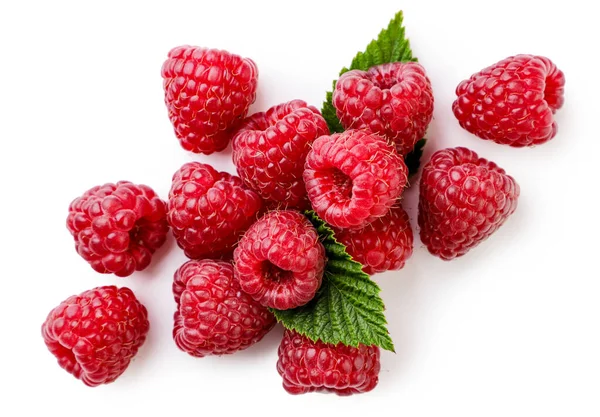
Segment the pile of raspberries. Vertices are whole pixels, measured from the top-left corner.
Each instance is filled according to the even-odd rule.
[[[424,135],[432,118],[434,99],[430,81],[419,62],[396,62],[344,73],[337,82],[332,101],[345,132],[332,134],[318,109],[298,99],[246,117],[257,91],[258,71],[255,62],[221,50],[182,46],[172,49],[162,68],[166,108],[182,148],[207,155],[224,150],[231,143],[238,176],[218,171],[206,163],[186,162],[174,175],[167,202],[160,198],[150,187],[125,181],[93,187],[71,202],[66,223],[79,255],[97,272],[125,277],[148,266],[170,231],[189,260],[175,271],[172,288],[176,306],[172,338],[179,349],[195,357],[231,354],[256,344],[276,325],[271,309],[286,310],[301,306],[312,300],[326,277],[327,255],[316,229],[302,212],[312,210],[332,227],[336,238],[369,275],[402,268],[413,252],[413,231],[399,200],[408,183],[408,170],[403,158]],[[418,222],[421,241],[433,255],[447,261],[463,255],[491,236],[515,210],[520,191],[517,182],[496,164],[463,147],[437,150],[421,171]],[[552,115],[563,105],[564,75],[547,57],[517,54],[476,73],[458,85],[452,110],[462,127],[481,138],[516,147],[539,145],[553,138],[558,131]],[[43,339],[61,367],[90,387],[112,382],[123,373],[144,342],[149,328],[147,311],[130,289],[104,285],[68,298],[50,312],[42,327]],[[370,391],[377,385],[381,355],[378,346],[329,345],[286,329],[278,351],[277,369],[289,394],[324,390],[346,395]]]

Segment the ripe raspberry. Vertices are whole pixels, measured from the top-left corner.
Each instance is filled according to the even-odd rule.
[[[413,149],[416,142],[423,137],[432,118],[434,101],[431,85],[423,67],[415,62],[395,62],[372,67],[368,71],[352,70],[342,74],[337,83],[332,98],[336,113],[345,129],[361,129],[366,128],[386,138],[394,143],[399,154],[405,155]]]
[[[378,347],[361,345],[353,347],[340,344],[336,345],[326,344],[320,341],[315,342],[293,331],[286,330],[278,350],[277,370],[283,378],[283,387],[289,394],[301,394],[316,391],[332,391],[339,395],[348,395],[370,391],[377,385],[380,368],[380,351]]]
[[[77,252],[99,273],[113,273],[118,276],[123,277],[130,275],[136,270],[141,271],[150,264],[152,254],[165,242],[168,229],[166,218],[166,203],[158,197],[152,189],[144,185],[136,185],[126,181],[122,181],[115,184],[110,183],[100,186],[95,186],[71,202],[66,223],[68,229],[74,238]]]
[[[126,370],[130,362],[144,342],[149,328],[146,309],[137,299],[129,288],[118,288],[114,286],[103,286],[69,297],[49,313],[41,329],[45,344],[58,361],[60,366],[88,386],[95,386],[113,382]]]
[[[430,161],[425,165],[421,179],[418,221],[421,239],[431,253],[445,260],[449,260],[463,255],[486,239],[502,225],[511,214],[515,211],[520,190],[515,180],[494,163],[478,157],[477,153],[462,147],[441,150],[433,154]]]
[[[239,175],[245,183],[263,198],[271,208],[291,208],[306,209],[309,205],[302,176],[306,156],[313,141],[318,137],[329,133],[326,122],[317,109],[300,100],[295,100],[272,107],[266,112],[254,114],[245,121],[233,138],[233,160]]]
[[[275,319],[271,313],[243,292],[234,277],[232,265],[228,262],[210,260],[192,261],[185,262],[174,274],[173,291],[177,307],[174,317],[174,326],[173,335],[175,342],[180,349],[195,357],[203,357],[207,355],[220,355],[233,353],[247,348],[261,340],[274,327]]]
[[[225,172],[219,172],[209,165],[197,162],[185,163],[174,175],[169,197],[167,218],[177,242],[189,258],[216,257],[226,257],[230,255],[239,238],[255,219],[262,203],[259,196],[254,192],[244,187],[240,179]]]
[[[314,210],[324,220],[336,228],[360,228],[377,218],[385,215],[402,192],[407,180],[408,170],[402,158],[381,137],[364,130],[348,130],[342,133],[319,137],[314,143],[311,150],[308,154],[303,175],[310,201]]]
[[[553,138],[557,132],[557,125],[552,115],[562,106],[565,80],[564,75],[548,58],[530,55],[517,55],[503,60],[473,75],[467,80],[460,83],[456,89],[457,99],[453,104],[453,111],[461,126],[478,137],[514,147],[521,147],[541,144]]]
[[[406,260],[412,255],[413,247],[413,234],[407,213],[399,205],[390,209],[387,215],[377,219],[360,229],[334,229],[335,238],[346,247],[347,251],[355,260],[363,265],[363,271],[370,275],[391,270],[398,270],[404,267]]]
[[[241,239],[234,253],[235,274],[243,291],[265,306],[281,310],[291,309],[308,303],[315,295],[321,284],[326,260],[324,248],[314,227],[301,213],[293,211],[279,211],[275,210],[267,213],[249,228]]]
[[[209,154],[225,149],[231,136],[231,129],[246,116],[249,106],[255,101],[258,73],[255,63],[251,60],[220,50],[188,46],[180,46],[171,50],[162,67],[163,86],[165,93],[165,101],[172,124],[183,148],[191,152]]]

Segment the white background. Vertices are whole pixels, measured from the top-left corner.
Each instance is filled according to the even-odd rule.
[[[160,415],[263,415],[538,416],[600,416],[600,311],[598,198],[600,93],[598,86],[597,25],[595,14],[578,2],[475,1],[411,2],[281,1],[276,3],[213,1],[169,2],[6,1],[0,7],[0,140],[1,222],[0,353],[0,415],[91,416]],[[414,254],[403,270],[378,276],[397,353],[383,352],[379,386],[372,393],[345,398],[320,394],[291,397],[282,388],[275,366],[282,330],[279,326],[258,345],[234,356],[195,359],[179,351],[171,339],[173,301],[171,293],[172,272],[186,259],[171,238],[155,256],[150,268],[125,279],[97,274],[77,255],[65,226],[68,202],[95,184],[125,180],[148,184],[166,199],[172,173],[187,160],[209,161],[220,169],[232,169],[229,151],[209,158],[183,152],[174,136],[163,102],[160,67],[170,48],[183,43],[222,48],[254,59],[260,70],[258,98],[251,112],[299,97],[318,107],[336,75],[401,8],[405,13],[405,23],[414,54],[427,69],[435,94],[435,111],[425,155],[446,146],[466,146],[504,167],[522,186],[518,210],[493,237],[463,258],[446,263],[428,254],[416,237]],[[450,111],[456,85],[472,73],[517,52],[548,55],[567,75],[565,107],[556,115],[560,131],[553,141],[533,149],[514,149],[478,139],[460,128]],[[151,325],[150,337],[128,369],[115,383],[91,389],[60,369],[44,345],[39,329],[47,313],[67,296],[108,283],[131,287],[148,308]],[[404,204],[416,228],[417,188],[407,192]]]

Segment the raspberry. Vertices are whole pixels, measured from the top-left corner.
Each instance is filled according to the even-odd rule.
[[[401,194],[406,183],[408,170],[402,158],[381,137],[364,130],[348,130],[342,133],[319,137],[314,143],[311,150],[308,154],[303,175],[310,201],[314,210],[324,220],[336,228],[360,228],[377,218],[385,215]]]
[[[144,270],[150,263],[152,255],[165,242],[168,229],[166,218],[166,203],[158,197],[152,189],[144,185],[138,185],[125,181],[114,184],[109,183],[91,188],[82,195],[71,202],[66,223],[68,229],[74,238],[77,252],[99,273],[113,273],[120,277],[130,276],[134,271]]]
[[[127,287],[103,286],[69,297],[50,312],[42,326],[42,335],[47,348],[56,358],[60,366],[88,386],[96,386],[113,382],[126,370],[130,362],[144,342],[149,328],[146,309],[136,298],[132,291]]]
[[[281,310],[293,308],[306,304],[314,297],[321,284],[326,260],[324,248],[317,232],[308,219],[298,212],[290,211],[270,211],[250,227],[241,239],[234,253],[235,274],[243,291],[265,306]]]
[[[174,326],[173,335],[176,345],[183,351],[195,357],[203,357],[207,355],[217,355],[230,354],[247,348],[261,340],[274,327],[275,319],[271,313],[243,292],[234,277],[232,265],[228,262],[211,260],[193,260],[185,263],[174,273],[173,292],[178,307],[174,317]]]
[[[178,244],[189,258],[216,257],[226,257],[230,255],[239,238],[252,223],[261,207],[260,197],[253,191],[246,189],[240,179],[225,172],[219,172],[209,165],[197,162],[185,163],[174,175],[168,201],[168,220]]]
[[[416,142],[423,137],[432,117],[434,100],[431,85],[423,67],[415,62],[395,62],[372,67],[368,71],[352,70],[342,74],[337,83],[332,98],[336,113],[345,129],[361,129],[366,128],[385,137],[394,143],[399,154],[405,155],[413,149]]]
[[[302,176],[306,156],[313,141],[318,137],[329,133],[326,122],[317,109],[300,100],[295,100],[272,107],[266,112],[254,114],[245,121],[233,138],[233,160],[239,175],[245,183],[262,197],[271,208],[291,208],[306,209],[309,205]]]
[[[347,251],[353,259],[363,265],[363,271],[370,275],[391,270],[398,270],[402,268],[408,258],[412,255],[413,247],[413,234],[408,216],[401,206],[391,208],[387,215],[377,219],[360,229],[334,229],[335,239],[346,246]]]
[[[520,189],[514,179],[494,163],[478,157],[477,153],[462,147],[441,150],[433,154],[430,161],[424,167],[420,185],[420,193],[418,221],[421,239],[431,253],[445,260],[449,260],[463,255],[486,239],[499,228],[516,209]]]
[[[552,115],[562,106],[565,80],[564,75],[548,58],[531,55],[517,55],[503,60],[473,75],[459,84],[456,90],[457,98],[453,105],[454,114],[463,128],[481,138],[514,147],[530,146],[545,143],[557,134],[557,125]]]
[[[210,154],[225,149],[231,136],[231,129],[246,116],[249,106],[255,101],[258,75],[257,67],[253,61],[221,50],[203,48],[191,46],[180,46],[171,50],[162,67],[163,84],[167,109],[177,137],[184,149],[198,153]]]
[[[336,345],[326,344],[320,341],[315,342],[293,331],[286,330],[278,350],[277,370],[283,378],[283,386],[286,391],[292,394],[301,394],[314,391],[332,391],[339,395],[348,395],[371,391],[377,385],[380,368],[380,351],[378,347],[361,345],[353,347],[340,344]]]

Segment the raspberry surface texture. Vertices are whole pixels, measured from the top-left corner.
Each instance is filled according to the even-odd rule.
[[[332,99],[337,115],[345,129],[367,129],[384,137],[394,143],[398,153],[405,155],[413,149],[416,142],[423,137],[432,118],[434,101],[431,85],[424,68],[416,62],[393,62],[372,67],[368,71],[354,70],[348,71],[341,75],[334,90]]]
[[[66,223],[68,229],[75,241],[75,247],[80,256],[88,262],[99,273],[113,273],[118,276],[123,277],[144,269],[150,264],[153,253],[164,244],[169,227],[166,218],[166,203],[158,197],[152,189],[144,185],[137,185],[123,180],[115,184],[109,183],[91,188],[82,195],[71,202]]]
[[[319,137],[314,143],[307,157],[303,176],[310,201],[315,212],[325,221],[336,228],[360,228],[379,217],[385,216],[402,192],[407,182],[408,170],[403,160],[383,138],[364,130],[348,130],[342,133]]]
[[[453,104],[453,112],[462,127],[480,138],[515,147],[531,146],[545,143],[556,135],[558,127],[552,115],[563,106],[565,78],[563,72],[559,70],[553,62],[543,56],[525,55],[517,55],[505,59],[473,75],[459,84],[456,90],[457,99]]]
[[[231,137],[233,128],[246,116],[249,106],[255,101],[258,75],[257,67],[252,60],[232,54],[227,51],[190,46],[180,46],[172,49],[162,67],[163,86],[166,107],[177,137],[184,149],[197,153],[209,154],[225,149]]]
[[[380,351],[378,347],[361,345],[353,347],[340,344],[336,345],[326,344],[320,341],[315,342],[291,330],[286,330],[278,350],[277,370],[283,379],[283,386],[286,391],[292,394],[301,394],[316,391],[330,391],[340,395],[348,395],[371,391],[377,385],[380,368]]]
[[[260,198],[255,192],[245,187],[240,178],[224,172],[219,172],[209,165],[197,162],[185,163],[174,175],[168,201],[168,221],[178,244],[184,251],[187,257],[194,259],[206,257],[215,258],[230,256],[236,243],[243,233],[254,221],[262,205]]]
[[[408,216],[402,207],[400,205],[391,208],[385,216],[377,219],[360,229],[334,229],[336,240],[346,246],[346,250],[354,260],[362,264],[364,272],[370,275],[391,270],[398,270],[404,267],[406,261],[413,253],[413,234]]]
[[[233,138],[233,160],[239,175],[248,187],[256,191],[267,203],[270,208],[288,208],[307,209],[309,205],[302,176],[306,157],[311,145],[316,138],[329,133],[326,122],[317,109],[301,100],[295,100],[272,107],[265,112],[257,113],[247,119]]]
[[[499,228],[516,209],[520,190],[519,186],[514,179],[494,163],[479,157],[474,151],[461,147],[441,150],[433,154],[430,160],[424,167],[420,184],[419,210],[418,219],[421,239],[431,253],[445,260],[449,260],[463,255],[485,240]]]
[[[322,282],[326,260],[325,250],[316,230],[307,218],[295,211],[274,210],[267,213],[247,230],[234,252],[235,275],[243,291],[265,306],[281,310],[285,310],[306,304],[314,297]]]
[[[127,369],[131,360],[145,341],[149,326],[146,309],[136,298],[132,291],[127,287],[104,286],[92,289],[66,299],[50,312],[42,326],[42,335],[47,348],[56,358],[60,366],[88,386],[96,386],[113,382]]]
[[[185,263],[174,273],[173,292],[178,307],[174,317],[173,337],[178,348],[195,357],[229,354],[248,348],[262,339],[274,326],[275,318],[269,311],[243,292],[234,277],[232,264],[228,262],[211,260],[192,260]]]

